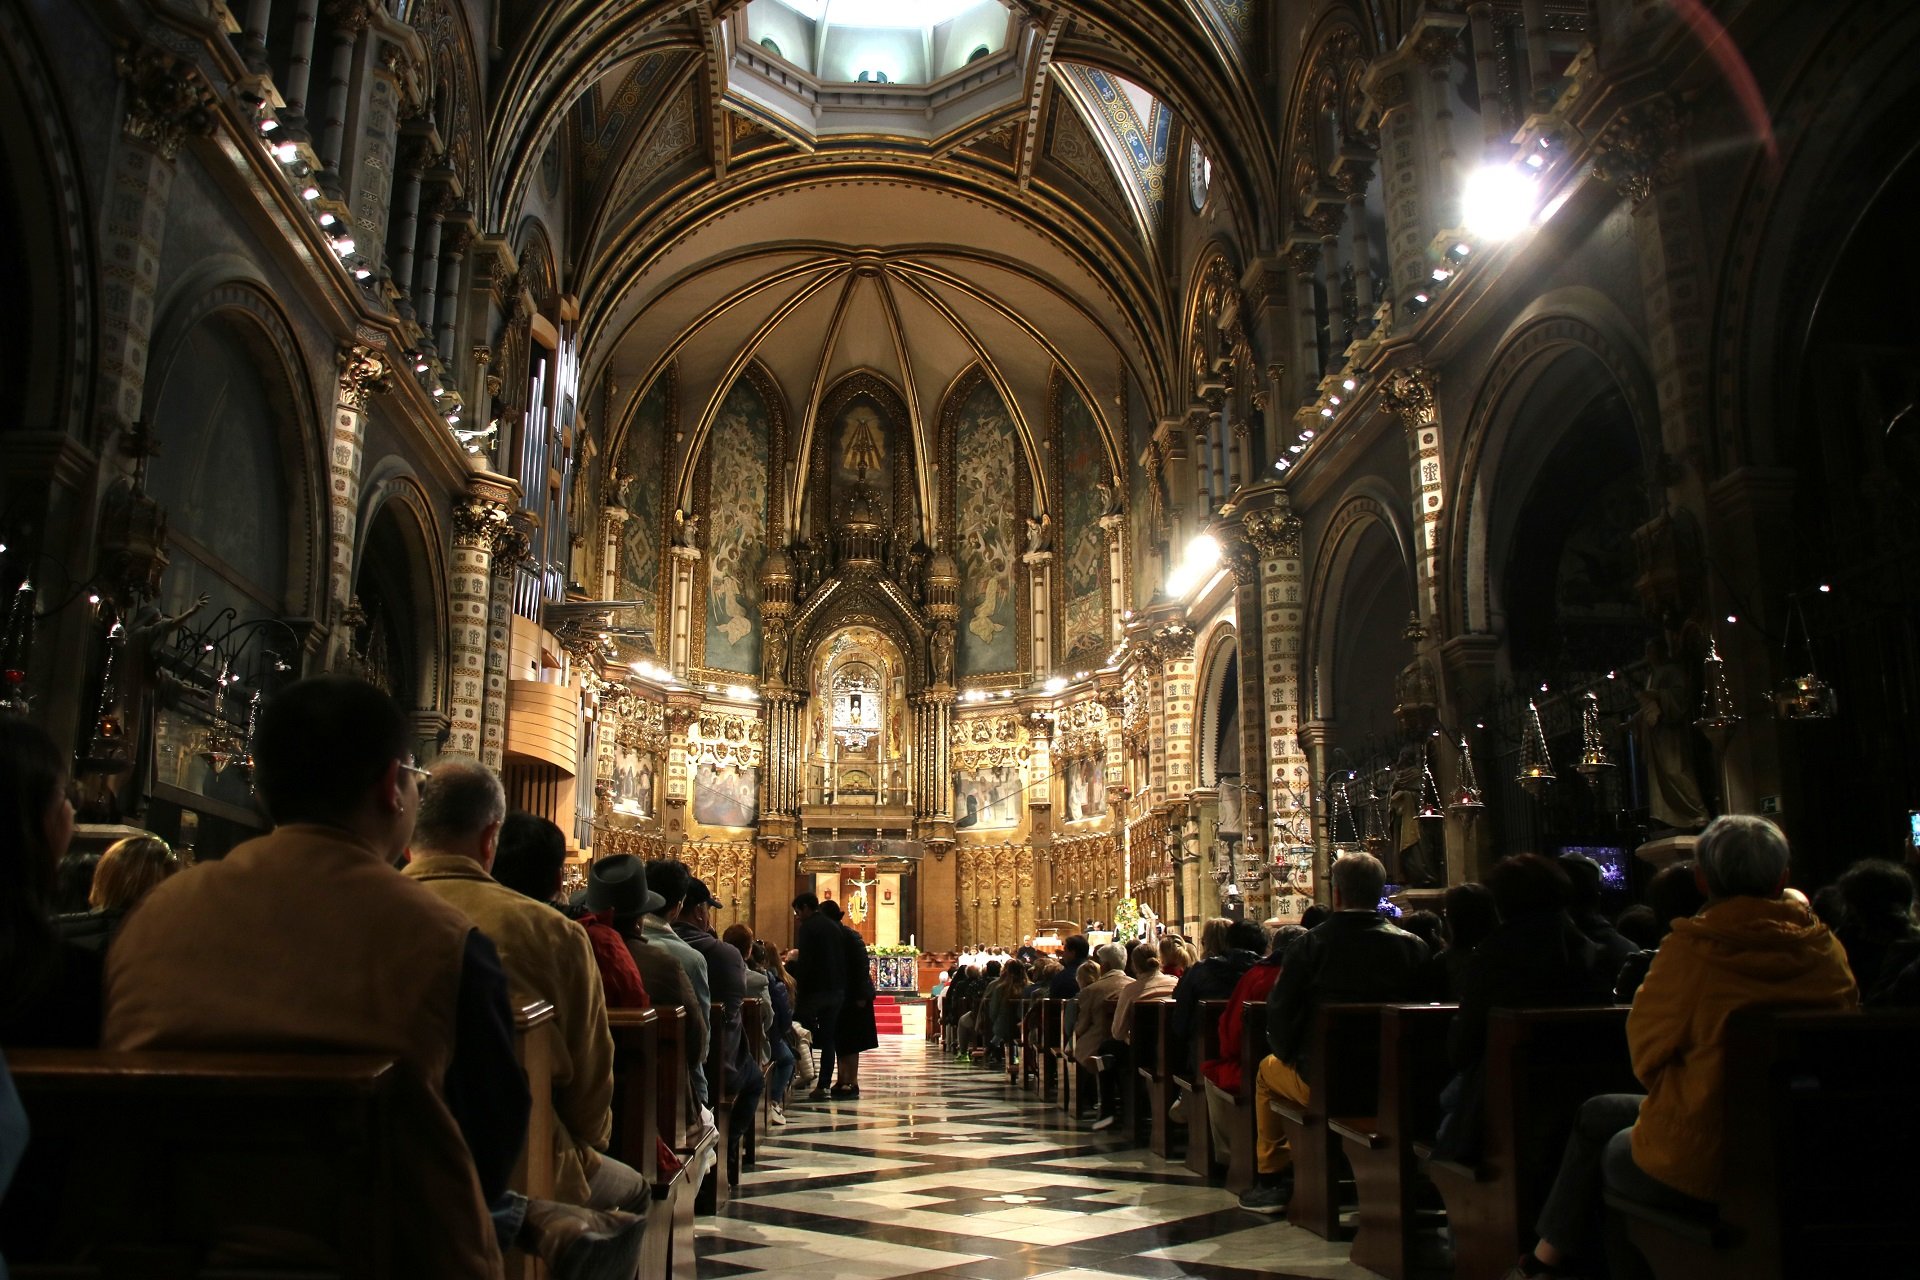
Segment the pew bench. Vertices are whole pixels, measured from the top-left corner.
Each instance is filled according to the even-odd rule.
[[[1913,1270],[1915,1233],[1911,1180],[1903,1175],[1920,1143],[1920,1117],[1905,1070],[1920,1057],[1920,1014],[1912,1011],[1795,1011],[1752,1009],[1734,1014],[1728,1023],[1723,1198],[1714,1214],[1695,1216],[1663,1211],[1608,1193],[1608,1207],[1624,1217],[1629,1236],[1661,1280],[1774,1280],[1813,1275],[1895,1275]]]
[[[1336,1114],[1329,1117],[1328,1128],[1339,1140],[1354,1177],[1358,1211],[1351,1256],[1353,1263],[1395,1280],[1404,1280],[1414,1272],[1416,1234],[1424,1209],[1436,1194],[1421,1175],[1413,1144],[1435,1132],[1439,1121],[1439,1097],[1452,1073],[1447,1052],[1447,1036],[1457,1005],[1386,1006],[1379,1016],[1380,1061],[1377,1105],[1372,1114]]]
[[[1242,1011],[1242,1031],[1239,1056],[1241,1079],[1239,1088],[1230,1098],[1230,1113],[1225,1125],[1230,1141],[1227,1157],[1225,1188],[1237,1194],[1245,1192],[1254,1185],[1257,1168],[1257,1125],[1255,1089],[1260,1063],[1269,1052],[1264,1001],[1246,1001]],[[1210,1105],[1219,1099],[1210,1097]],[[1217,1028],[1214,1042],[1218,1044]]]
[[[1169,1115],[1174,1093],[1172,1064],[1169,1053],[1171,1001],[1163,999],[1135,1004],[1130,1023],[1130,1050],[1132,1069],[1138,1100],[1129,1131],[1136,1145],[1145,1145],[1152,1154],[1164,1159],[1171,1158],[1172,1126]]]
[[[687,1013],[679,1006],[656,1006],[646,1010],[608,1010],[608,1020],[614,1044],[613,1138],[608,1153],[641,1171],[648,1177],[653,1197],[641,1257],[641,1274],[654,1277],[674,1276],[690,1280],[694,1273],[694,1202],[697,1192],[685,1167],[663,1170],[658,1153],[664,1136],[663,1119],[671,1106],[683,1114],[690,1085],[680,1033]]]
[[[1340,1238],[1341,1187],[1349,1175],[1346,1160],[1328,1125],[1332,1116],[1373,1117],[1376,1111],[1380,1071],[1379,1020],[1383,1004],[1326,1004],[1316,1009],[1310,1043],[1309,1066],[1305,1079],[1310,1097],[1305,1104],[1282,1098],[1270,1104],[1281,1119],[1291,1150],[1295,1184],[1287,1213],[1288,1221],[1328,1240]]]
[[[15,1050],[8,1065],[32,1126],[32,1142],[0,1217],[0,1245],[15,1278],[246,1274],[398,1280],[394,1242],[408,1227],[395,1186],[394,1161],[402,1137],[395,1116],[405,1097],[395,1061],[376,1055]]]
[[[1625,1035],[1627,1006],[1494,1010],[1489,1017],[1485,1072],[1484,1122],[1479,1157],[1472,1164],[1434,1158],[1431,1142],[1416,1143],[1415,1150],[1445,1203],[1457,1275],[1500,1275],[1535,1242],[1534,1225],[1559,1166],[1579,1106],[1597,1094],[1636,1091]]]
[[[513,1008],[516,1059],[526,1080],[531,1103],[525,1140],[512,1177],[510,1187],[531,1199],[554,1199],[555,1139],[555,1117],[552,1105],[552,1074],[558,1028],[555,1008],[549,1001],[535,999]],[[508,1250],[504,1263],[509,1280],[541,1280],[545,1269],[538,1259],[517,1249]]]
[[[1060,1079],[1060,1045],[1063,1002],[1051,997],[1040,999],[1039,1049],[1043,1084],[1042,1095],[1044,1101],[1056,1098]]]
[[[1194,1026],[1199,1038],[1189,1045],[1180,1046],[1182,1056],[1173,1078],[1174,1087],[1185,1096],[1186,1168],[1205,1177],[1213,1178],[1217,1161],[1213,1143],[1208,1096],[1198,1064],[1211,1054],[1217,1054],[1217,1029],[1219,1018],[1230,1002],[1224,999],[1198,1001],[1194,1015]]]

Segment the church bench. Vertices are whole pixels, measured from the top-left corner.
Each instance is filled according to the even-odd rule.
[[[764,1026],[760,1000],[750,997],[743,1001],[742,1023],[750,1059],[761,1067],[762,1087],[760,1102],[749,1119],[749,1127],[743,1137],[741,1156],[743,1168],[753,1168],[757,1156],[757,1134],[761,1117],[765,1116],[770,1103],[765,1084],[767,1067],[771,1064],[766,1062],[768,1028]]]
[[[1194,1025],[1201,1035],[1195,1044],[1179,1046],[1181,1055],[1173,1080],[1174,1086],[1186,1096],[1185,1108],[1186,1146],[1185,1164],[1188,1169],[1205,1177],[1211,1177],[1215,1160],[1207,1096],[1198,1065],[1210,1051],[1217,1052],[1217,1021],[1229,1002],[1224,999],[1199,1001],[1194,1015]]]
[[[219,1275],[398,1278],[392,1247],[405,1226],[392,1169],[400,1137],[394,1119],[406,1096],[395,1061],[378,1055],[17,1050],[8,1055],[9,1068],[32,1127],[31,1143],[0,1215],[0,1245],[15,1278]]]
[[[1912,1179],[1903,1175],[1920,1143],[1920,1116],[1906,1071],[1920,1056],[1920,1013],[1909,1011],[1796,1011],[1751,1009],[1734,1014],[1728,1023],[1723,1198],[1715,1214],[1696,1216],[1664,1212],[1608,1193],[1607,1204],[1625,1218],[1628,1234],[1661,1280],[1773,1280],[1799,1276],[1898,1274],[1914,1267]]]
[[[1415,1237],[1423,1191],[1432,1196],[1420,1174],[1413,1144],[1434,1134],[1439,1120],[1439,1097],[1452,1073],[1447,1054],[1447,1036],[1457,1005],[1388,1006],[1379,1014],[1380,1064],[1376,1111],[1371,1115],[1335,1114],[1327,1126],[1340,1141],[1354,1177],[1359,1209],[1351,1261],[1395,1280],[1403,1280],[1412,1272]]]
[[[1038,1017],[1038,1001],[1023,999],[1019,1006],[1014,1039],[1006,1047],[1005,1066],[1010,1083],[1024,1088],[1036,1074]]]
[[[1043,1099],[1053,1099],[1060,1076],[1059,1050],[1060,1042],[1060,1026],[1063,1002],[1047,996],[1039,1001],[1040,1011],[1039,1035],[1040,1063],[1043,1076]]]
[[[1060,1015],[1048,1050],[1059,1062],[1059,1088],[1058,1101],[1062,1110],[1071,1116],[1077,1106],[1079,1087],[1079,1074],[1072,1050],[1074,1025],[1077,1021],[1078,997],[1058,1001]]]
[[[658,1102],[663,1088],[684,1094],[688,1087],[683,1057],[676,1056],[663,1082],[660,1058],[660,1029],[664,1021],[680,1022],[686,1014],[679,1006],[657,1006],[647,1009],[608,1009],[609,1026],[614,1044],[613,1136],[607,1153],[644,1173],[654,1196],[642,1249],[640,1273],[661,1278],[671,1274],[677,1253],[691,1260],[694,1243],[692,1189],[685,1186],[688,1176],[685,1168],[664,1175],[659,1158],[661,1108]],[[668,1042],[680,1053],[676,1037]]]
[[[554,1006],[546,1000],[535,1000],[519,1004],[513,1009],[516,1058],[525,1077],[532,1104],[529,1111],[527,1134],[510,1183],[512,1189],[532,1199],[553,1200],[554,1192],[555,1115],[551,1103],[554,1042],[559,1033]],[[505,1259],[507,1276],[527,1280],[539,1280],[545,1272],[537,1259],[517,1249],[510,1249]]]
[[[1171,1002],[1165,999],[1137,1004],[1131,1014],[1130,1039],[1132,1079],[1136,1081],[1139,1100],[1131,1130],[1135,1143],[1146,1145],[1151,1153],[1164,1159],[1170,1158],[1171,1126],[1169,1116],[1173,1095],[1172,1070],[1168,1049]]]
[[[1372,1117],[1376,1111],[1380,1068],[1379,1022],[1382,1004],[1326,1004],[1315,1010],[1306,1078],[1310,1098],[1303,1104],[1282,1098],[1270,1104],[1280,1117],[1291,1149],[1294,1181],[1287,1217],[1290,1222],[1328,1240],[1340,1237],[1341,1186],[1347,1173],[1346,1162],[1327,1125],[1335,1115]]]
[[[1264,1001],[1246,1001],[1243,1008],[1240,1050],[1241,1082],[1231,1101],[1231,1115],[1225,1126],[1231,1143],[1226,1155],[1226,1189],[1238,1193],[1253,1187],[1257,1165],[1257,1125],[1255,1088],[1260,1064],[1268,1052]],[[1215,1044],[1219,1040],[1216,1023]],[[1218,1100],[1210,1097],[1210,1104]]]
[[[1415,1150],[1445,1203],[1458,1275],[1499,1275],[1534,1243],[1536,1218],[1556,1175],[1575,1116],[1583,1101],[1598,1094],[1639,1091],[1632,1073],[1625,1034],[1626,1006],[1491,1011],[1485,1062],[1485,1100],[1480,1155],[1472,1164],[1433,1158],[1431,1142],[1416,1142]]]
[[[733,1139],[737,1093],[728,1084],[726,1066],[731,1049],[725,1030],[727,1023],[725,1005],[719,1001],[711,1005],[710,1034],[706,1065],[715,1147],[720,1156],[701,1188],[695,1211],[702,1214],[715,1213],[728,1202],[740,1174],[736,1161],[748,1135],[743,1133],[738,1145]],[[750,1018],[757,1029],[759,1001],[743,998],[739,1015],[742,1036]],[[737,1121],[751,1128],[754,1118],[748,1113]]]

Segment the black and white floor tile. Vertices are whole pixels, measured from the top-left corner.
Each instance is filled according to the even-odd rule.
[[[971,1280],[1135,1280],[1371,1277],[1347,1261],[1347,1247],[1236,1207],[1235,1197],[1184,1169],[1070,1118],[1058,1105],[1010,1085],[1002,1073],[953,1063],[918,1037],[889,1037],[863,1059],[861,1100],[790,1106],[787,1126],[762,1133],[758,1162],[723,1213],[698,1223],[698,1271],[701,1278],[882,1280],[926,1276]]]

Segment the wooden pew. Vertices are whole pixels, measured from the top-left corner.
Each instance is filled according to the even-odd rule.
[[[1130,1038],[1134,1076],[1140,1083],[1142,1100],[1132,1132],[1137,1143],[1144,1143],[1153,1154],[1164,1159],[1171,1158],[1172,1130],[1169,1114],[1174,1094],[1173,1065],[1170,1059],[1168,1030],[1173,1005],[1167,1000],[1136,1004],[1132,1017]]]
[[[32,1126],[31,1144],[0,1216],[0,1245],[17,1280],[51,1277],[188,1276],[222,1260],[249,1275],[398,1279],[393,1243],[410,1229],[395,1188],[396,1112],[407,1101],[396,1062],[383,1056],[18,1050],[8,1054],[9,1068]]]
[[[1303,1105],[1283,1098],[1271,1104],[1280,1117],[1292,1152],[1294,1187],[1287,1214],[1289,1221],[1325,1239],[1339,1238],[1340,1186],[1347,1173],[1344,1159],[1327,1126],[1330,1115],[1373,1115],[1379,1076],[1379,1021],[1381,1004],[1329,1004],[1316,1009],[1306,1081],[1311,1098]]]
[[[1014,1038],[1006,1047],[1005,1069],[1010,1084],[1024,1087],[1034,1073],[1035,1048],[1030,1037],[1037,1027],[1037,1002],[1022,997],[1016,1017]]]
[[[1072,1052],[1073,1031],[1078,1011],[1078,997],[1059,1001],[1059,1018],[1050,1050],[1058,1060],[1060,1069],[1058,1102],[1062,1110],[1070,1116],[1074,1114],[1079,1091],[1079,1071]]]
[[[1266,1006],[1264,1001],[1246,1001],[1242,1013],[1242,1033],[1240,1047],[1241,1084],[1232,1101],[1232,1113],[1226,1125],[1232,1143],[1227,1154],[1226,1190],[1243,1193],[1254,1185],[1257,1162],[1257,1124],[1255,1090],[1259,1066],[1269,1051],[1266,1029]]]
[[[761,1064],[766,1048],[768,1029],[762,1025],[763,1015],[760,1001],[756,997],[743,1000],[742,1022],[749,1058],[757,1065]],[[747,1119],[748,1127],[742,1138],[741,1153],[742,1166],[751,1170],[757,1157],[757,1134],[760,1116],[764,1114],[767,1103],[766,1074],[768,1067],[762,1065],[762,1079],[761,1102]]]
[[[1173,1072],[1167,1057],[1167,1020],[1173,1011],[1172,1000],[1150,1000],[1135,1005],[1127,1023],[1127,1047],[1131,1056],[1131,1070],[1126,1078],[1132,1081],[1135,1099],[1127,1130],[1137,1146],[1142,1146],[1162,1159],[1169,1159],[1169,1127],[1166,1110],[1173,1105]]]
[[[514,1013],[516,1058],[526,1078],[531,1104],[526,1139],[509,1185],[530,1199],[554,1200],[555,1118],[552,1103],[552,1068],[555,1038],[559,1034],[554,1006],[543,999],[517,1004]],[[546,1273],[540,1261],[516,1248],[508,1251],[505,1262],[508,1276],[537,1280]]]
[[[695,1212],[702,1214],[715,1213],[728,1202],[740,1170],[735,1163],[746,1137],[737,1145],[732,1137],[737,1094],[728,1084],[726,1066],[730,1051],[726,1029],[726,1011],[723,1003],[715,1002],[711,1007],[710,1033],[706,1069],[716,1148],[720,1157],[700,1190]],[[739,1017],[743,1034],[748,1018],[758,1019],[758,1000],[743,1000]],[[749,1115],[743,1119],[750,1129],[754,1119]]]
[[[659,1159],[660,1119],[659,1092],[664,1088],[684,1093],[688,1086],[683,1058],[672,1059],[679,1070],[663,1079],[659,1062],[660,1030],[664,1017],[680,1022],[685,1012],[676,1006],[641,1009],[609,1009],[608,1018],[614,1045],[613,1137],[607,1153],[646,1174],[654,1197],[641,1253],[641,1275],[663,1277],[673,1274],[676,1251],[691,1259],[694,1246],[692,1191],[685,1186],[687,1175],[684,1168],[664,1176]]]
[[[1920,1059],[1920,1012],[1901,1010],[1847,1012],[1751,1009],[1734,1014],[1728,1023],[1725,1093],[1724,1197],[1715,1215],[1696,1216],[1666,1213],[1608,1193],[1608,1206],[1624,1215],[1630,1237],[1662,1280],[1786,1280],[1789,1276],[1910,1274],[1916,1264],[1911,1162],[1920,1143],[1920,1117],[1905,1070]]]
[[[1198,1067],[1210,1047],[1217,1050],[1217,1023],[1228,1002],[1224,999],[1198,1001],[1194,1016],[1195,1042],[1180,1047],[1181,1055],[1172,1083],[1185,1095],[1186,1151],[1185,1164],[1188,1169],[1209,1178],[1213,1175],[1216,1156],[1213,1146],[1207,1096]]]
[[[1379,1019],[1380,1065],[1377,1109],[1370,1115],[1334,1114],[1327,1125],[1339,1139],[1354,1175],[1358,1207],[1358,1230],[1353,1242],[1351,1261],[1394,1280],[1403,1280],[1412,1273],[1415,1233],[1425,1184],[1413,1144],[1434,1134],[1439,1121],[1439,1097],[1452,1073],[1447,1054],[1447,1036],[1457,1005],[1408,1005],[1383,1008]]]
[[[1043,1076],[1043,1100],[1054,1099],[1060,1078],[1059,1051],[1063,1002],[1048,996],[1040,1001],[1040,1051]]]
[[[1479,1161],[1471,1165],[1431,1158],[1431,1142],[1415,1145],[1445,1203],[1458,1276],[1499,1275],[1534,1243],[1536,1218],[1556,1175],[1575,1114],[1586,1099],[1602,1093],[1638,1091],[1632,1074],[1625,1035],[1626,1005],[1577,1008],[1495,1010],[1490,1014],[1485,1072],[1485,1120]]]

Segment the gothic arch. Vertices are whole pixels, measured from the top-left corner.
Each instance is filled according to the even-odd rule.
[[[1363,126],[1365,104],[1359,83],[1375,50],[1371,24],[1349,5],[1335,4],[1324,13],[1309,36],[1285,109],[1281,177],[1283,195],[1296,221],[1330,178],[1332,162],[1349,139],[1364,142],[1369,151],[1377,145]]]
[[[1544,458],[1562,436],[1572,415],[1551,416],[1553,430],[1515,431],[1540,391],[1565,404],[1578,395],[1594,396],[1612,388],[1628,408],[1651,493],[1659,488],[1652,478],[1662,453],[1657,402],[1642,347],[1616,306],[1592,289],[1570,287],[1544,296],[1514,322],[1487,364],[1487,372],[1474,394],[1449,510],[1440,536],[1452,582],[1442,585],[1445,628],[1449,635],[1490,632],[1498,610],[1494,582],[1503,561],[1496,531],[1496,501],[1522,502],[1528,486],[1513,486],[1509,466]]]
[[[1195,783],[1200,787],[1218,786],[1219,745],[1223,704],[1230,690],[1237,700],[1239,689],[1238,664],[1245,656],[1240,654],[1237,630],[1232,624],[1222,623],[1213,628],[1206,637],[1202,664],[1194,747]],[[1228,672],[1236,673],[1229,685]],[[1240,708],[1238,713],[1245,716],[1245,708]]]
[[[414,589],[410,595],[414,647],[415,695],[410,709],[443,714],[447,709],[446,641],[449,634],[448,597],[442,585],[448,581],[444,550],[448,543],[433,510],[432,501],[411,468],[400,458],[388,456],[369,468],[364,482],[362,507],[357,523],[353,580],[358,585],[374,523],[383,518],[392,520],[405,554],[404,563],[396,569]]]
[[[1380,527],[1398,552],[1406,589],[1405,598],[1410,611],[1415,603],[1413,542],[1400,514],[1408,504],[1379,481],[1362,481],[1341,501],[1320,540],[1314,562],[1306,608],[1307,634],[1301,674],[1308,719],[1325,720],[1333,718],[1335,676],[1332,663],[1341,638],[1341,612],[1336,606],[1344,594],[1356,554],[1369,527]]]
[[[64,107],[47,78],[39,38],[21,9],[0,6],[0,152],[11,158],[0,222],[11,239],[0,251],[17,257],[24,294],[14,299],[10,309],[25,325],[9,352],[9,362],[21,382],[12,407],[17,422],[55,425],[72,439],[87,439],[86,411],[90,393],[84,371],[91,367],[94,338],[92,249],[85,230],[92,225]]]
[[[167,378],[190,332],[208,320],[227,324],[256,360],[276,416],[274,426],[281,474],[288,500],[285,615],[313,618],[327,617],[327,465],[320,446],[324,438],[315,382],[307,360],[280,305],[249,263],[223,256],[210,259],[177,280],[159,308],[141,415],[153,422]]]
[[[850,626],[867,626],[881,632],[897,649],[904,663],[909,695],[916,695],[930,683],[929,659],[926,628],[903,601],[871,579],[853,581],[837,579],[810,600],[807,608],[794,619],[791,670],[796,680],[810,683],[819,648],[836,634]],[[814,691],[797,682],[792,686],[803,695]]]

